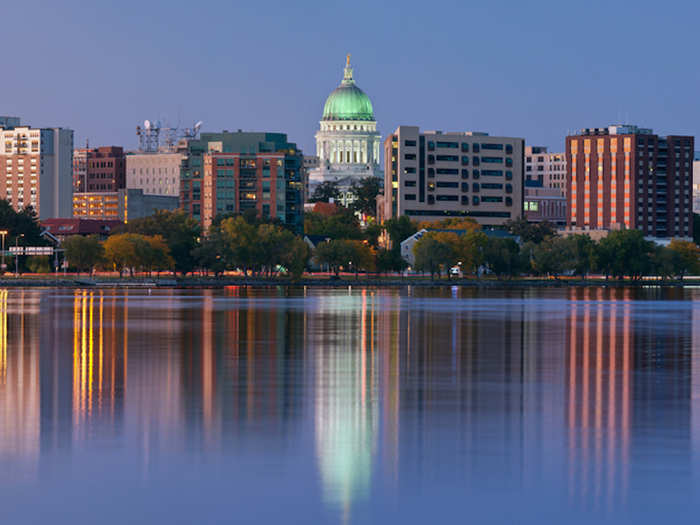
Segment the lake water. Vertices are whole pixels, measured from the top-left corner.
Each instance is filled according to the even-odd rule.
[[[84,290],[0,289],[0,523],[136,524],[151,523],[634,523],[697,523],[700,499],[700,289],[606,289],[602,288],[478,290],[466,288],[352,289],[231,287],[220,290]]]

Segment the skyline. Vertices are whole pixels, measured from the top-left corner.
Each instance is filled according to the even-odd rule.
[[[475,131],[525,138],[527,145],[545,145],[552,151],[563,151],[565,134],[587,127],[598,127],[621,122],[652,128],[659,134],[700,135],[700,105],[696,104],[700,74],[694,67],[693,21],[700,15],[700,7],[689,2],[673,2],[661,13],[657,3],[639,2],[632,8],[595,2],[582,6],[562,6],[551,1],[525,6],[508,1],[498,6],[465,6],[448,0],[438,10],[420,11],[418,2],[378,6],[358,1],[348,7],[308,1],[305,9],[271,1],[263,12],[248,4],[210,3],[207,9],[156,1],[146,5],[128,0],[118,5],[81,6],[75,0],[56,5],[45,1],[26,18],[27,9],[15,4],[6,7],[5,41],[22,41],[24,52],[6,56],[7,76],[20,80],[6,84],[1,114],[17,116],[32,127],[61,126],[75,130],[75,145],[116,145],[136,149],[135,127],[147,119],[159,119],[186,127],[201,119],[204,131],[282,131],[307,154],[315,154],[314,140],[325,99],[341,80],[346,54],[350,52],[358,86],[371,97],[382,138],[402,124],[446,131]]]

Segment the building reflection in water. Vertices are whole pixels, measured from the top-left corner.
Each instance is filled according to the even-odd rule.
[[[364,499],[369,495],[377,437],[378,423],[377,397],[378,393],[378,358],[374,338],[376,318],[374,304],[374,293],[362,289],[359,297],[332,294],[319,299],[318,309],[308,327],[315,363],[315,424],[317,453],[325,500],[343,508],[347,520],[353,502]]]
[[[40,404],[39,347],[37,323],[40,296],[39,292],[0,290],[0,465],[2,469],[2,476],[7,476],[11,479],[18,475],[29,475],[35,472],[39,456]]]

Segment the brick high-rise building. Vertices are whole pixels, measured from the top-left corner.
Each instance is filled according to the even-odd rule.
[[[126,160],[123,148],[115,146],[107,146],[94,149],[75,149],[73,159],[73,177],[74,191],[78,193],[89,192],[113,192],[126,187]]]
[[[26,126],[0,128],[0,198],[6,199],[17,211],[27,206],[32,206],[41,219],[56,217],[66,218],[71,216],[73,134],[72,130],[60,128],[33,128]],[[10,125],[19,124],[16,118]]]
[[[199,140],[190,140],[181,168],[180,208],[201,222],[203,227],[208,228],[216,215],[224,213],[242,213],[248,210],[255,210],[262,218],[277,218],[283,223],[291,225],[299,231],[303,230],[304,177],[303,155],[296,145],[287,141],[287,135],[278,133],[230,132],[225,131],[221,133],[202,133]]]
[[[523,212],[523,172],[524,140],[520,138],[490,136],[484,133],[463,132],[445,133],[434,131],[420,132],[418,127],[401,126],[385,140],[385,170],[384,201],[379,207],[383,212],[383,220],[406,215],[417,221],[434,221],[450,217],[470,217],[486,226],[498,226],[510,219],[518,218]]]
[[[584,129],[579,135],[568,136],[566,140],[567,174],[567,226],[579,229],[639,229],[646,235],[658,237],[692,237],[692,164],[695,138],[688,136],[658,136],[650,130],[627,125]]]

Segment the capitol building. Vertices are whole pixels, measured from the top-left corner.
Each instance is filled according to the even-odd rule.
[[[317,186],[324,182],[337,182],[341,195],[341,203],[345,205],[352,201],[352,195],[348,195],[351,183],[371,175],[377,177],[383,182],[383,171],[380,166],[380,138],[370,99],[355,83],[348,54],[342,82],[328,97],[325,103],[319,130],[316,135],[316,150],[318,165],[309,171],[309,194],[311,195]]]

